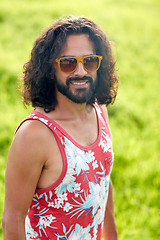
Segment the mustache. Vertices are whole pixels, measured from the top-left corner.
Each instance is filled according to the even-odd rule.
[[[79,77],[71,77],[66,80],[66,85],[68,86],[69,85],[71,81],[81,81],[88,80],[89,82],[93,82],[93,78],[89,76],[85,76],[81,78]]]

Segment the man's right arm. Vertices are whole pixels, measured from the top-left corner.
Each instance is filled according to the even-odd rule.
[[[5,181],[5,203],[3,217],[3,232],[4,240],[26,240],[25,231],[25,219],[33,197],[38,181],[40,177],[43,166],[46,160],[47,153],[45,149],[45,135],[44,126],[37,121],[26,121],[21,127],[15,136],[10,148],[8,156],[7,163]]]

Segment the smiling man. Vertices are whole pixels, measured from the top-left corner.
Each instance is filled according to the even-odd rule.
[[[42,34],[35,42],[31,55],[31,59],[24,66],[24,85],[23,94],[25,103],[32,103],[34,109],[31,113],[18,127],[9,151],[6,170],[6,193],[3,220],[3,226],[4,240],[57,239],[89,240],[93,239],[100,240],[103,234],[105,240],[118,240],[113,207],[112,183],[110,177],[114,157],[112,147],[111,135],[108,124],[106,106],[115,100],[118,86],[118,82],[115,70],[115,63],[111,51],[110,43],[103,31],[92,21],[83,17],[74,17],[60,18]]]
[[[72,101],[78,103],[86,103],[94,94],[96,88],[97,80],[97,74],[96,70],[97,70],[101,62],[102,56],[93,55],[95,54],[94,46],[92,42],[87,34],[76,35],[69,35],[66,40],[65,46],[62,49],[61,55],[64,56],[59,59],[56,59],[55,63],[56,75],[55,77],[57,90],[64,95]],[[71,64],[73,65],[69,72],[67,72],[70,75],[66,76],[66,65]],[[72,56],[80,56],[76,58]],[[89,72],[87,71],[87,67],[89,68]]]

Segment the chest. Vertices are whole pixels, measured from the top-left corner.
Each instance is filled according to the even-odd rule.
[[[79,120],[76,121],[64,122],[61,125],[65,131],[74,141],[83,146],[87,146],[91,145],[97,140],[99,133],[99,126],[98,121],[96,116],[94,116],[86,120],[83,121],[79,119]]]
[[[97,140],[99,131],[98,130],[98,126],[97,122],[89,122],[88,124],[86,123],[82,123],[78,125],[77,126],[75,122],[74,127],[73,125],[72,129],[68,130],[70,132],[70,136],[78,143],[83,146],[87,146],[91,145]]]

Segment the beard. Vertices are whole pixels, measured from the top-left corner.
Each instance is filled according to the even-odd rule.
[[[80,104],[84,103],[88,103],[91,102],[91,98],[93,100],[95,97],[95,91],[97,83],[97,79],[94,81],[92,77],[88,76],[84,76],[83,78],[77,77],[68,78],[66,81],[66,85],[61,83],[60,82],[55,75],[55,78],[54,76],[56,86],[58,91],[72,101],[72,102]],[[70,87],[71,83],[71,81],[84,81],[82,80],[87,80],[89,85],[89,88],[78,88],[73,92]]]

